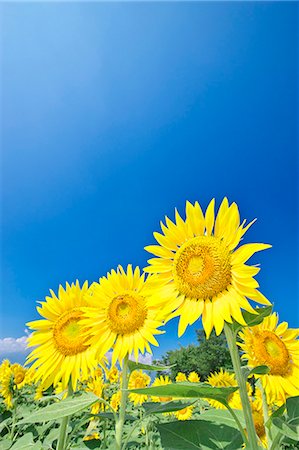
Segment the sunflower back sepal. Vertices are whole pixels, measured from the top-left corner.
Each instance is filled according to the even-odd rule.
[[[274,305],[258,308],[255,308],[256,314],[251,313],[247,311],[243,311],[243,315],[244,321],[245,321],[247,326],[251,327],[259,324],[262,323],[265,318],[272,314],[273,306]]]
[[[130,360],[128,361],[128,365],[130,372],[133,372],[135,370],[141,369],[149,371],[163,371],[167,372],[172,368],[176,366],[176,364],[170,365],[168,366],[152,365],[145,364]]]
[[[268,366],[264,365],[259,365],[261,366],[254,367],[253,369],[249,370],[249,372],[247,376],[247,378],[253,375],[264,375],[269,373],[270,372],[270,368]]]

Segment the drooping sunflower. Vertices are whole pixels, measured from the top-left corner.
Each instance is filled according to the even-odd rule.
[[[294,329],[288,328],[288,322],[283,322],[278,325],[278,315],[274,313],[264,319],[262,323],[253,327],[244,328],[240,335],[242,342],[238,344],[245,353],[241,356],[248,361],[248,366],[253,367],[264,365],[268,366],[270,370],[269,374],[259,375],[254,375],[260,378],[268,399],[269,403],[277,402],[284,403],[287,397],[299,395],[299,343],[298,339],[299,333],[299,329]]]
[[[243,236],[254,221],[246,225],[244,220],[241,224],[237,203],[230,204],[225,197],[215,218],[215,199],[211,201],[204,215],[198,201],[193,206],[190,202],[186,202],[186,221],[175,211],[175,223],[166,217],[166,226],[161,221],[161,227],[163,234],[155,232],[154,236],[159,245],[151,245],[144,248],[156,257],[148,260],[149,266],[144,269],[147,273],[158,274],[159,280],[165,284],[156,294],[172,305],[174,311],[177,307],[175,315],[180,316],[178,335],[183,335],[187,326],[192,324],[202,316],[203,326],[208,338],[214,326],[217,336],[223,331],[225,321],[231,323],[233,318],[241,324],[246,325],[240,309],[255,313],[247,298],[264,305],[271,304],[256,288],[260,287],[254,277],[259,271],[258,267],[246,265],[247,261],[254,253],[272,247],[267,244],[254,243],[243,245],[236,249]]]
[[[78,382],[82,377],[88,379],[89,371],[93,369],[97,364],[95,357],[95,352],[88,343],[86,335],[82,331],[82,327],[79,322],[82,317],[82,307],[87,305],[85,298],[88,288],[88,284],[86,281],[81,288],[78,280],[70,285],[66,282],[66,290],[60,285],[57,297],[52,290],[50,290],[51,296],[47,296],[45,302],[40,302],[41,306],[37,306],[37,310],[43,319],[30,322],[27,324],[31,329],[35,330],[28,340],[30,347],[35,347],[27,358],[26,364],[32,363],[32,369],[36,369],[36,379],[41,381],[44,390],[52,384],[55,386],[61,381],[62,390],[66,390],[70,380],[74,391]]]
[[[141,370],[135,370],[130,375],[128,388],[131,389],[135,389],[144,388],[150,385],[151,380],[150,376],[145,373]],[[129,395],[129,399],[133,402],[135,406],[140,405],[147,401],[148,397],[147,395],[143,394],[130,393]]]
[[[155,336],[164,332],[159,329],[164,323],[164,321],[168,316],[169,309],[151,296],[153,288],[156,284],[155,277],[151,276],[145,278],[145,274],[140,274],[139,266],[133,271],[132,266],[128,264],[126,272],[120,265],[117,271],[113,270],[92,286],[90,294],[87,298],[89,308],[84,308],[84,318],[81,322],[88,330],[90,344],[95,347],[100,357],[113,348],[112,359],[112,367],[118,359],[121,364],[125,356],[133,353],[137,361],[140,353],[152,352],[149,344],[159,346]]]

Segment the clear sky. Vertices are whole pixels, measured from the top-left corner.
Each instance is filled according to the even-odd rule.
[[[2,247],[1,252],[1,334],[0,356],[15,344],[17,353],[23,345],[25,322],[37,318],[36,301],[44,298],[50,288],[57,290],[58,284],[77,279],[94,281],[119,264],[145,265],[149,255],[142,248],[154,242],[152,234],[165,214],[172,217],[175,206],[183,213],[185,200],[199,201],[205,208],[212,197],[216,197],[218,206],[224,195],[239,204],[242,218],[259,220],[246,235],[246,242],[268,242],[274,247],[252,258],[252,263],[261,263],[262,269],[258,277],[262,292],[273,302],[282,320],[287,320],[291,326],[298,326],[298,189],[297,133],[298,115],[298,4],[285,2],[165,3],[46,3],[2,4],[1,124],[2,138],[1,202]],[[176,336],[177,323],[169,323],[156,356],[167,349],[194,342],[194,325],[179,341]],[[22,338],[20,346],[16,345],[16,338]]]

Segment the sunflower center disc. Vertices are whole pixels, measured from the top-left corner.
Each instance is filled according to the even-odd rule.
[[[285,345],[279,337],[275,333],[268,331],[262,331],[255,336],[254,344],[256,357],[261,365],[267,365],[270,369],[270,375],[279,375],[283,376],[288,372],[289,368],[290,357],[287,349]]]
[[[201,299],[206,299],[214,297],[226,289],[229,285],[231,281],[231,272],[230,253],[223,242],[213,236],[200,236],[189,240],[180,247],[175,256],[173,273],[176,286],[179,292],[190,298]]]
[[[82,352],[86,350],[87,346],[85,343],[85,339],[82,334],[82,329],[78,322],[82,316],[81,310],[76,308],[72,310],[65,312],[57,321],[54,326],[53,331],[53,336],[55,343],[56,347],[62,354],[66,356],[75,355]]]
[[[147,316],[147,312],[144,301],[143,297],[131,293],[117,296],[111,302],[109,306],[108,312],[108,316],[110,320],[110,328],[118,334],[129,334],[135,331],[141,327],[144,323]]]

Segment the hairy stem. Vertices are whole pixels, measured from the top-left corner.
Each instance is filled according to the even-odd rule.
[[[68,425],[70,416],[69,416],[62,418],[62,419],[60,427],[57,449],[58,450],[65,450],[66,446],[67,432]],[[70,379],[68,386],[68,391],[67,396],[71,396],[73,393],[72,384],[71,386],[71,381]]]
[[[269,414],[268,405],[266,397],[265,391],[261,382],[259,379],[257,385],[261,392],[262,396],[262,402],[263,412],[264,424],[267,442],[268,447],[271,447],[272,443],[271,435],[270,434],[269,429],[266,425],[269,419]]]
[[[122,446],[122,442],[123,428],[125,420],[126,407],[128,395],[128,355],[126,355],[123,362],[122,380],[121,397],[121,401],[120,405],[119,416],[115,426],[115,430],[116,450],[121,450]]]
[[[238,348],[236,344],[236,336],[228,324],[225,323],[224,329],[234,369],[239,388],[240,396],[241,399],[248,438],[249,446],[251,450],[258,450],[258,446],[257,437],[256,433],[253,419],[252,412],[249,400],[246,387],[246,381],[242,373],[241,366],[240,357]]]

